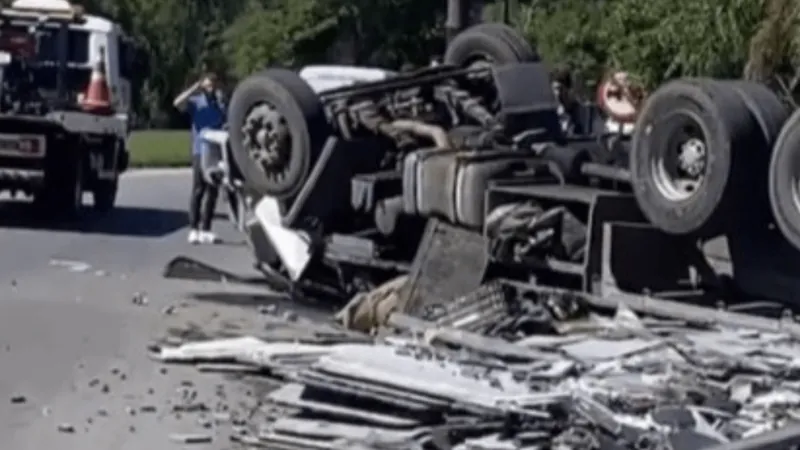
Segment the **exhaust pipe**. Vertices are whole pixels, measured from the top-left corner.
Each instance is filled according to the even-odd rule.
[[[440,127],[418,121],[402,119],[393,121],[388,125],[395,130],[408,132],[419,136],[429,138],[434,142],[437,148],[444,149],[448,149],[452,148],[452,144],[446,132]]]

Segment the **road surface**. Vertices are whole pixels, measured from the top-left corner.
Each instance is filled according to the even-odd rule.
[[[179,417],[167,411],[179,387],[196,392],[201,401],[219,402],[219,377],[198,375],[192,368],[158,366],[147,358],[146,346],[171,326],[184,330],[190,323],[198,327],[228,317],[233,321],[253,310],[255,303],[277,301],[262,288],[211,283],[165,280],[160,276],[165,263],[173,256],[183,253],[219,263],[239,272],[249,267],[249,254],[239,241],[241,237],[223,223],[220,232],[229,241],[217,248],[189,246],[186,242],[185,213],[189,184],[188,172],[134,172],[123,177],[118,209],[106,218],[50,228],[32,218],[28,205],[4,202],[0,207],[0,426],[7,450],[58,448],[62,450],[102,450],[186,448],[170,440],[170,433],[211,431],[203,429],[196,416]],[[192,448],[224,449],[230,447],[218,435],[213,443],[196,445]]]

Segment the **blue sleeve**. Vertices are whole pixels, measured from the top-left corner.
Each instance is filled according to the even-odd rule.
[[[227,115],[227,104],[224,98],[218,97],[217,107],[218,109],[220,122],[218,126],[222,130],[225,126]]]
[[[186,112],[189,114],[190,118],[193,118],[197,109],[197,100],[195,96],[193,96],[188,99],[186,108]]]
[[[220,111],[224,116],[227,112],[227,98],[223,94],[218,92],[216,96],[218,107]]]

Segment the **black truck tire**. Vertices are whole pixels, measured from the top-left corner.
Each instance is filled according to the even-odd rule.
[[[100,179],[96,180],[92,188],[93,206],[96,211],[103,213],[111,211],[115,205],[118,191],[119,179],[118,175],[112,179]],[[125,149],[125,142],[118,139],[115,143],[114,154],[112,155],[116,160],[116,165],[115,169],[118,174],[124,170],[122,164],[128,164],[125,160],[127,156]]]
[[[246,189],[257,196],[269,195],[284,200],[293,197],[301,189],[320,153],[321,149],[330,133],[330,129],[320,99],[307,83],[294,72],[278,68],[266,70],[248,77],[237,85],[231,98],[227,117],[230,136],[230,145],[233,157],[244,179]],[[269,104],[281,116],[283,125],[291,136],[291,144],[283,149],[286,153],[280,170],[265,170],[251,156],[244,142],[245,136],[244,126],[251,111],[261,104]]]
[[[113,180],[97,180],[92,193],[94,210],[104,213],[110,211],[114,208],[118,190],[118,178],[114,178]]]
[[[733,87],[741,97],[747,106],[758,126],[760,133],[754,136],[751,146],[752,150],[743,155],[748,160],[747,187],[741,190],[737,196],[740,203],[748,202],[748,213],[751,218],[762,217],[765,222],[772,220],[773,213],[770,208],[769,179],[771,157],[780,133],[791,114],[791,109],[771,90],[766,85],[756,82],[735,80],[722,82]]]
[[[800,251],[800,110],[796,110],[784,125],[774,148],[768,171],[768,190],[771,209],[777,226],[787,240]]]
[[[654,92],[648,99],[638,118],[633,136],[630,160],[632,184],[637,203],[651,224],[668,233],[677,235],[696,234],[700,237],[710,237],[723,232],[725,218],[735,198],[735,186],[746,172],[746,154],[757,150],[749,147],[761,130],[748,107],[733,87],[711,79],[682,79],[665,84]],[[687,169],[678,169],[678,160],[691,161],[689,155],[693,153],[704,157],[694,158],[694,169],[703,175],[692,190],[685,180],[681,189],[675,182],[679,172]]]
[[[540,58],[536,52],[522,35],[508,25],[497,23],[486,23],[473,26],[456,35],[447,47],[444,57],[444,64],[462,67],[468,66],[478,61],[484,61],[498,65],[527,62],[538,62]]]
[[[84,168],[83,159],[76,154],[71,157],[65,156],[61,162],[65,163],[55,171],[51,166],[45,176],[45,183],[42,189],[34,198],[34,202],[41,212],[47,215],[53,215],[59,218],[72,218],[78,215],[83,209],[84,176]]]
[[[475,26],[481,27],[489,33],[493,33],[503,37],[506,41],[514,50],[517,56],[519,62],[536,62],[540,61],[540,56],[536,50],[525,37],[522,33],[507,24],[498,22],[490,22],[492,23],[479,24]]]
[[[784,125],[791,114],[791,109],[781,101],[777,94],[761,83],[739,80],[726,80],[719,82],[733,88],[741,96],[760,128],[763,148],[770,153]]]

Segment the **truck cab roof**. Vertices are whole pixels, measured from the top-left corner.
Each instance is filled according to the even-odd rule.
[[[17,0],[12,3],[10,8],[3,9],[7,15],[11,14],[19,16],[34,16],[39,15],[47,17],[67,18],[72,17],[79,23],[78,27],[90,31],[104,33],[121,32],[120,27],[114,22],[106,18],[89,14],[85,14],[81,6],[75,5],[66,0]]]

